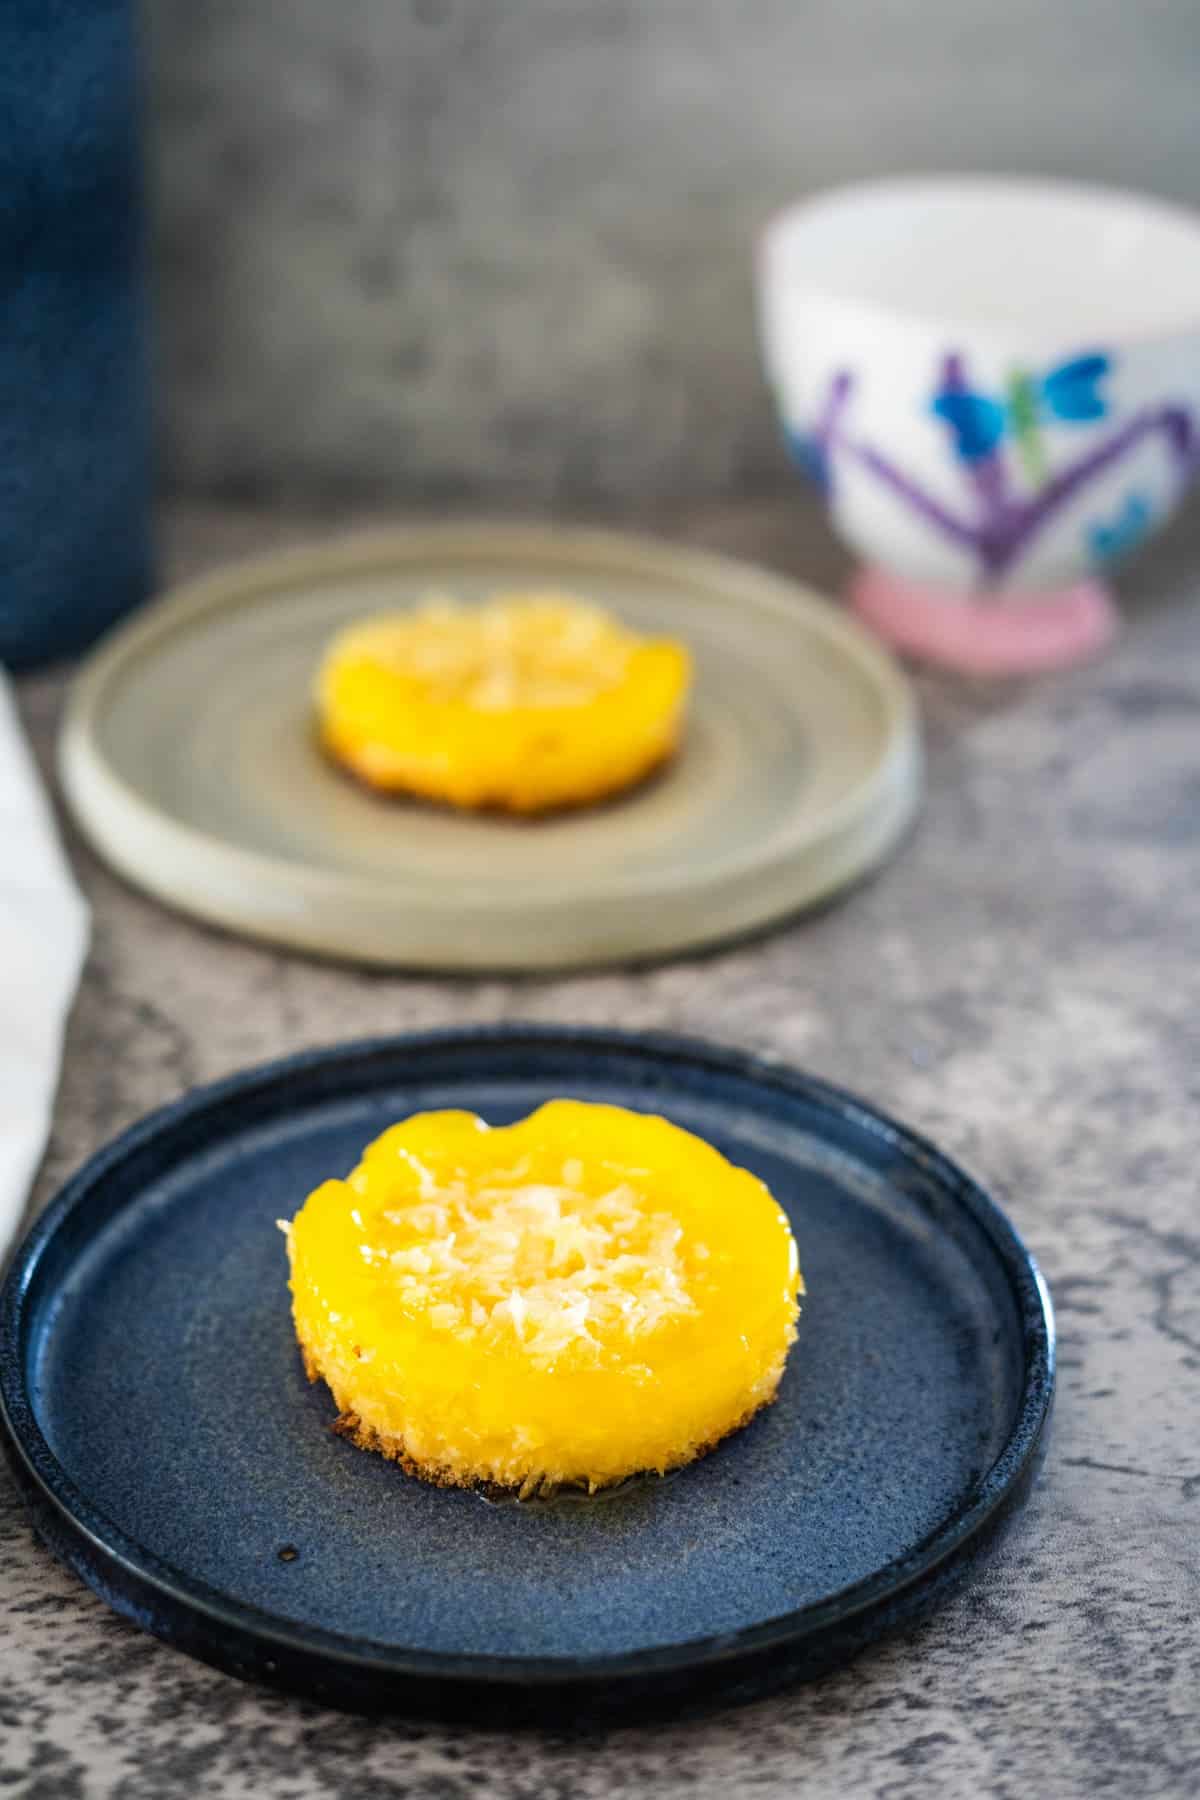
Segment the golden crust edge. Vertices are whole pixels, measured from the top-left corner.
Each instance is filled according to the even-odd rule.
[[[362,1450],[378,1454],[399,1466],[404,1473],[435,1487],[520,1496],[535,1494],[549,1496],[558,1491],[577,1491],[586,1484],[569,1481],[506,1483],[485,1476],[471,1476],[440,1465],[423,1463],[409,1454],[402,1439],[384,1434],[367,1425],[352,1410],[341,1410],[328,1429]],[[791,1340],[780,1359],[778,1372],[770,1392],[760,1398],[722,1432],[663,1469],[629,1471],[607,1480],[587,1484],[588,1490],[595,1493],[641,1476],[662,1476],[702,1459],[733,1435],[746,1427],[757,1414],[776,1402],[791,1345]],[[297,1334],[305,1373],[310,1383],[324,1381],[336,1404],[341,1404],[305,1340]]]
[[[678,756],[683,732],[678,724],[670,742],[647,753],[645,760],[621,776],[579,782],[573,795],[525,804],[498,790],[485,797],[468,801],[454,798],[442,783],[417,779],[381,779],[365,768],[356,753],[333,741],[320,724],[317,737],[321,750],[336,769],[376,798],[417,800],[438,808],[470,815],[497,815],[520,818],[566,813],[602,803],[637,788],[661,772]]]

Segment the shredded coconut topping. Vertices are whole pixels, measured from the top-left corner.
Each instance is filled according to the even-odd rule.
[[[556,1183],[527,1180],[527,1164],[493,1174],[486,1186],[453,1179],[440,1184],[406,1152],[419,1184],[413,1203],[388,1210],[383,1216],[403,1242],[389,1252],[363,1247],[371,1262],[387,1254],[399,1304],[406,1312],[425,1315],[435,1330],[521,1345],[532,1362],[550,1366],[568,1349],[592,1361],[614,1334],[625,1342],[646,1336],[664,1322],[695,1311],[680,1251],[682,1227],[668,1212],[647,1210],[634,1186],[622,1181],[598,1196],[585,1192],[583,1164],[568,1158]]]
[[[461,702],[480,711],[502,711],[516,706],[546,708],[580,705],[624,680],[636,639],[601,609],[560,593],[496,596],[483,605],[464,607],[449,598],[435,595],[410,613],[370,620],[346,639],[349,650],[358,650],[420,685],[430,699]]]

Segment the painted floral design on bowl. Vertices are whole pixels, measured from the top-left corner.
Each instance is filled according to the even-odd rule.
[[[938,360],[925,409],[944,429],[949,452],[964,482],[961,502],[951,503],[854,425],[854,403],[863,379],[852,367],[839,368],[830,376],[811,431],[788,430],[788,441],[795,460],[832,500],[842,463],[855,463],[935,534],[970,554],[984,586],[1004,580],[1035,539],[1072,504],[1079,502],[1081,563],[1101,567],[1126,554],[1148,534],[1160,517],[1149,494],[1132,484],[1116,508],[1087,507],[1088,491],[1128,460],[1143,443],[1157,437],[1165,445],[1180,491],[1197,471],[1197,429],[1188,406],[1169,399],[1115,419],[1106,390],[1117,359],[1113,351],[1092,348],[1068,356],[1041,370],[1013,364],[1000,388],[989,390],[972,380],[964,352],[950,349]],[[1045,425],[1067,428],[1081,439],[1078,451],[1057,460],[1046,443]]]

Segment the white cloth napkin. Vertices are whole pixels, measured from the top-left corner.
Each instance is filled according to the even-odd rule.
[[[0,1257],[16,1232],[47,1137],[58,1078],[64,1025],[82,966],[88,938],[88,913],[59,844],[50,807],[18,721],[9,683],[0,669]]]

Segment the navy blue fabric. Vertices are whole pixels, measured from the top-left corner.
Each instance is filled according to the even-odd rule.
[[[0,22],[0,661],[18,669],[76,652],[149,591],[150,436],[138,149],[140,104],[131,0],[4,0]]]

